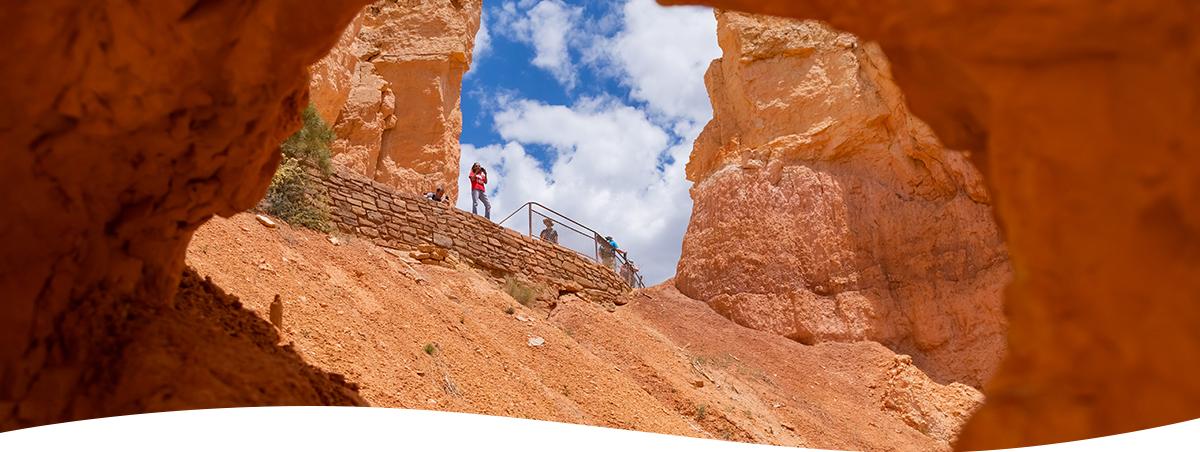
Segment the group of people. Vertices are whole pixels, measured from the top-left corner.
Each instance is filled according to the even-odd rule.
[[[611,235],[601,238],[597,233],[595,239],[599,247],[600,258],[605,266],[611,269],[619,275],[632,287],[637,287],[639,282],[637,278],[638,269],[628,258],[626,251],[622,250]],[[474,163],[467,177],[471,185],[472,207],[472,213],[478,215],[478,206],[482,203],[484,207],[484,216],[490,220],[490,202],[486,195],[487,171],[478,163]],[[559,243],[558,231],[554,229],[554,222],[549,218],[544,218],[543,223],[545,227],[539,234],[539,238],[544,241],[555,244]],[[449,197],[440,185],[432,192],[425,193],[425,198],[431,201],[441,203],[449,203]],[[618,255],[622,256],[620,260],[616,259]]]
[[[634,265],[633,261],[629,259],[626,251],[621,249],[612,236],[605,236],[601,241],[598,235],[596,239],[600,246],[600,257],[606,267],[611,268],[631,287],[639,287],[638,274],[638,268]],[[621,259],[615,259],[619,255]]]

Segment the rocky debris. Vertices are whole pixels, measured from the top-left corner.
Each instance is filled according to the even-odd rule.
[[[342,240],[335,236],[331,235],[330,234],[327,238],[328,242],[335,246],[339,246],[342,244]]]
[[[543,346],[546,342],[544,338],[538,336],[534,336],[529,338],[527,342],[528,346],[533,347],[539,347]]]
[[[259,214],[255,218],[260,224],[268,228],[277,228],[277,223],[273,220],[265,215]]]
[[[416,251],[409,253],[411,257],[426,265],[436,265],[454,269],[459,260],[447,249],[435,245],[423,244],[418,246]]]
[[[1004,353],[1004,319],[1000,307],[1001,289],[1010,277],[1007,257],[981,179],[962,153],[943,148],[929,128],[909,113],[878,46],[819,23],[718,11],[718,37],[725,55],[711,64],[706,77],[715,115],[697,140],[687,168],[694,205],[674,283],[686,295],[708,302],[718,312],[742,325],[774,333],[805,343],[872,340],[913,356],[920,367],[940,381],[960,381],[980,387]]]
[[[460,104],[461,81],[471,62],[475,35],[480,26],[481,0],[401,2],[380,0],[362,10],[331,52],[314,67],[310,85],[312,98],[322,116],[333,128],[337,137],[333,144],[334,161],[370,178],[409,193],[422,193],[443,185],[452,199],[456,199],[458,188],[459,137],[462,127]]]
[[[911,427],[939,441],[951,443],[956,439],[962,427],[973,412],[983,404],[984,399],[982,394],[970,387],[959,383],[953,383],[943,386],[930,381],[921,371],[914,366],[911,357],[904,355],[897,355],[894,360],[884,387],[882,406],[884,410],[894,414]]]
[[[418,260],[425,260],[429,259],[444,260],[449,256],[448,250],[436,245],[423,244],[417,246],[417,251],[411,255]]]

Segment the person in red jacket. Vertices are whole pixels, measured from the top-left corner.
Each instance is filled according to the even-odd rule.
[[[482,202],[485,209],[485,217],[490,220],[490,203],[486,195],[485,185],[487,182],[487,171],[483,169],[479,163],[474,163],[468,176],[471,183],[472,201],[472,210],[473,214],[478,214],[477,209],[478,204]]]

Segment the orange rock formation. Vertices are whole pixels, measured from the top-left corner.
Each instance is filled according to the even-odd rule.
[[[792,0],[659,0],[665,3],[700,3],[757,12],[827,20],[835,26],[880,43],[914,112],[928,123],[948,146],[972,150],[991,190],[1012,259],[1015,277],[1006,292],[1005,309],[1009,323],[1008,355],[986,390],[988,401],[969,424],[957,447],[968,449],[996,448],[1072,440],[1158,426],[1200,417],[1200,380],[1191,377],[1200,371],[1200,307],[1196,303],[1200,280],[1200,154],[1200,37],[1194,23],[1200,4],[1185,0],[1120,0],[1108,2],[1015,0],[999,4],[991,2]]]
[[[300,125],[298,113],[308,102],[306,68],[322,57],[364,2],[351,0],[313,2],[302,8],[287,0],[208,1],[168,0],[150,2],[48,0],[10,3],[0,10],[0,34],[6,66],[0,76],[0,147],[3,151],[0,238],[0,429],[170,407],[183,398],[204,407],[248,403],[351,403],[351,397],[323,397],[318,381],[301,374],[302,364],[262,336],[225,348],[231,342],[196,339],[240,318],[236,312],[202,315],[221,298],[211,294],[195,304],[175,296],[183,274],[184,252],[192,232],[214,214],[230,215],[253,206],[263,196],[279,158],[278,144]],[[205,373],[181,365],[178,353],[233,370]],[[171,381],[191,383],[187,394],[169,391]],[[230,385],[216,375],[239,375],[239,384]],[[285,397],[276,385],[291,386],[295,391]],[[294,368],[266,364],[292,359]],[[272,371],[253,372],[253,366],[268,366]],[[262,397],[236,392],[261,390]],[[188,328],[189,318],[205,328]]]
[[[719,11],[718,37],[725,54],[711,65],[706,79],[714,107],[714,117],[697,141],[687,171],[695,204],[678,269],[677,286],[687,295],[705,301],[735,322],[805,342],[874,340],[913,357],[919,366],[937,379],[980,386],[1000,360],[1004,347],[1004,322],[1000,307],[1000,291],[1009,278],[1009,266],[980,177],[961,152],[944,150],[927,126],[910,115],[879,47],[818,23]]]
[[[470,64],[476,32],[480,26],[481,4],[479,0],[394,1],[380,0],[364,9],[343,34],[337,46],[314,67],[311,85],[313,100],[323,119],[333,127],[337,137],[333,145],[334,160],[373,179],[410,193],[424,193],[441,184],[453,196],[457,196],[459,142],[462,126],[460,103],[461,81]]]

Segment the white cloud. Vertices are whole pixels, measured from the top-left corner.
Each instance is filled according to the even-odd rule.
[[[548,71],[571,92],[583,69],[618,81],[630,90],[631,103],[608,94],[574,99],[569,105],[554,105],[527,99],[528,94],[506,92],[489,94],[483,103],[502,142],[485,146],[463,145],[461,162],[462,188],[458,206],[469,211],[472,205],[465,177],[471,164],[477,161],[489,168],[494,220],[498,221],[528,201],[538,201],[605,234],[613,235],[642,269],[648,283],[657,283],[673,276],[692,207],[684,171],[694,140],[712,113],[702,76],[711,60],[720,56],[715,34],[715,20],[710,9],[660,7],[651,0],[632,0],[617,5],[622,13],[606,18],[583,18],[583,8],[565,5],[561,0],[509,0],[493,10],[495,19],[493,32],[534,47],[533,65]],[[588,251],[589,241],[559,228],[562,240],[580,251]],[[529,219],[523,216],[505,224],[525,233]]]
[[[535,3],[530,0],[521,0],[517,2],[506,2],[500,7],[498,23],[512,39],[532,45],[534,52],[533,65],[547,71],[568,90],[573,89],[577,81],[576,69],[570,51],[570,43],[576,36],[583,10],[579,7],[569,7],[560,0],[542,0]]]
[[[540,202],[603,233],[612,235],[641,267],[648,282],[656,283],[673,276],[691,207],[688,189],[690,185],[683,177],[683,170],[694,136],[672,142],[668,133],[651,122],[644,112],[610,99],[584,99],[570,107],[520,100],[495,115],[497,129],[506,143],[480,147],[463,145],[461,170],[464,176],[472,163],[478,161],[489,169],[494,220],[498,221],[528,201]],[[547,170],[531,155],[530,146],[546,146],[556,157]],[[526,232],[529,220],[522,216],[505,225]],[[567,245],[587,252],[587,237],[577,237]],[[471,201],[464,181],[464,193],[457,206],[470,211]],[[660,171],[657,163],[668,155],[675,160]],[[564,242],[575,235],[562,232]]]
[[[630,88],[632,97],[645,102],[658,114],[670,119],[679,119],[702,123],[711,118],[711,107],[704,83],[703,76],[711,61],[722,56],[716,41],[716,21],[711,9],[690,7],[661,7],[652,0],[630,0],[623,9],[625,27],[604,46],[608,57],[625,72],[620,81]]]

